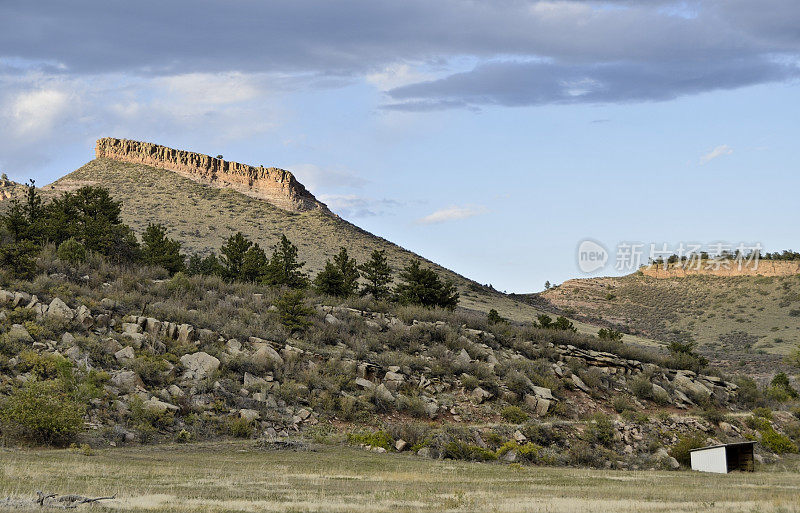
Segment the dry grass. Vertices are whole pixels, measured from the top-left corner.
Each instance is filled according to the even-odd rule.
[[[254,449],[249,443],[219,443],[211,445],[167,446],[100,450],[91,456],[69,451],[7,450],[0,452],[0,496],[31,496],[36,489],[90,495],[117,493],[119,498],[94,507],[101,510],[203,512],[252,511],[370,511],[385,512],[438,511],[567,512],[741,512],[800,511],[800,477],[794,461],[788,468],[750,474],[713,475],[688,472],[629,472],[558,468],[542,468],[427,460],[409,455],[381,455],[349,448],[322,446],[314,452],[271,451]]]

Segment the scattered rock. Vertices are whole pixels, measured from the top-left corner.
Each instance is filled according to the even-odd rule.
[[[187,370],[184,377],[188,379],[203,379],[218,369],[220,365],[219,359],[204,352],[198,352],[196,353],[183,355],[180,360],[183,365]]]
[[[46,314],[52,317],[59,318],[67,320],[72,320],[75,314],[73,310],[68,307],[62,300],[58,298],[54,298],[48,306]]]

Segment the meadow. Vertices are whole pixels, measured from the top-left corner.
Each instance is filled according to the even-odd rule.
[[[116,499],[80,508],[93,511],[208,512],[274,511],[289,512],[413,512],[485,511],[524,512],[800,512],[800,474],[796,457],[749,473],[722,475],[702,474],[689,471],[613,471],[572,468],[535,467],[433,460],[405,454],[380,454],[350,447],[314,445],[301,450],[260,449],[252,442],[219,442],[211,444],[172,445],[105,449],[85,453],[79,450],[0,449],[0,497],[35,497],[35,490],[96,496],[116,494]]]

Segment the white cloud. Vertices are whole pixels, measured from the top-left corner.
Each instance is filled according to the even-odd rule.
[[[447,208],[438,210],[428,215],[417,220],[417,224],[433,224],[456,220],[464,219],[483,214],[487,211],[485,207],[481,206],[465,206],[461,207],[457,206],[452,206]]]
[[[69,96],[62,91],[54,89],[43,89],[33,91],[21,92],[13,101],[10,108],[13,121],[11,128],[19,137],[38,137],[49,133],[62,118],[69,106]]]
[[[722,156],[729,155],[733,153],[733,148],[726,144],[724,144],[714,148],[709,152],[700,157],[700,163],[702,165],[707,163],[712,160]]]
[[[376,86],[381,90],[385,91],[413,83],[425,81],[434,78],[434,74],[424,73],[419,71],[408,64],[403,63],[401,64],[392,64],[384,68],[380,71],[367,74],[366,79],[367,82]]]

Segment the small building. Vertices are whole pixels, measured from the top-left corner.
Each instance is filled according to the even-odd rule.
[[[742,442],[717,445],[690,450],[691,466],[692,470],[717,473],[726,473],[737,470],[750,472],[754,471],[754,447],[755,441]]]

